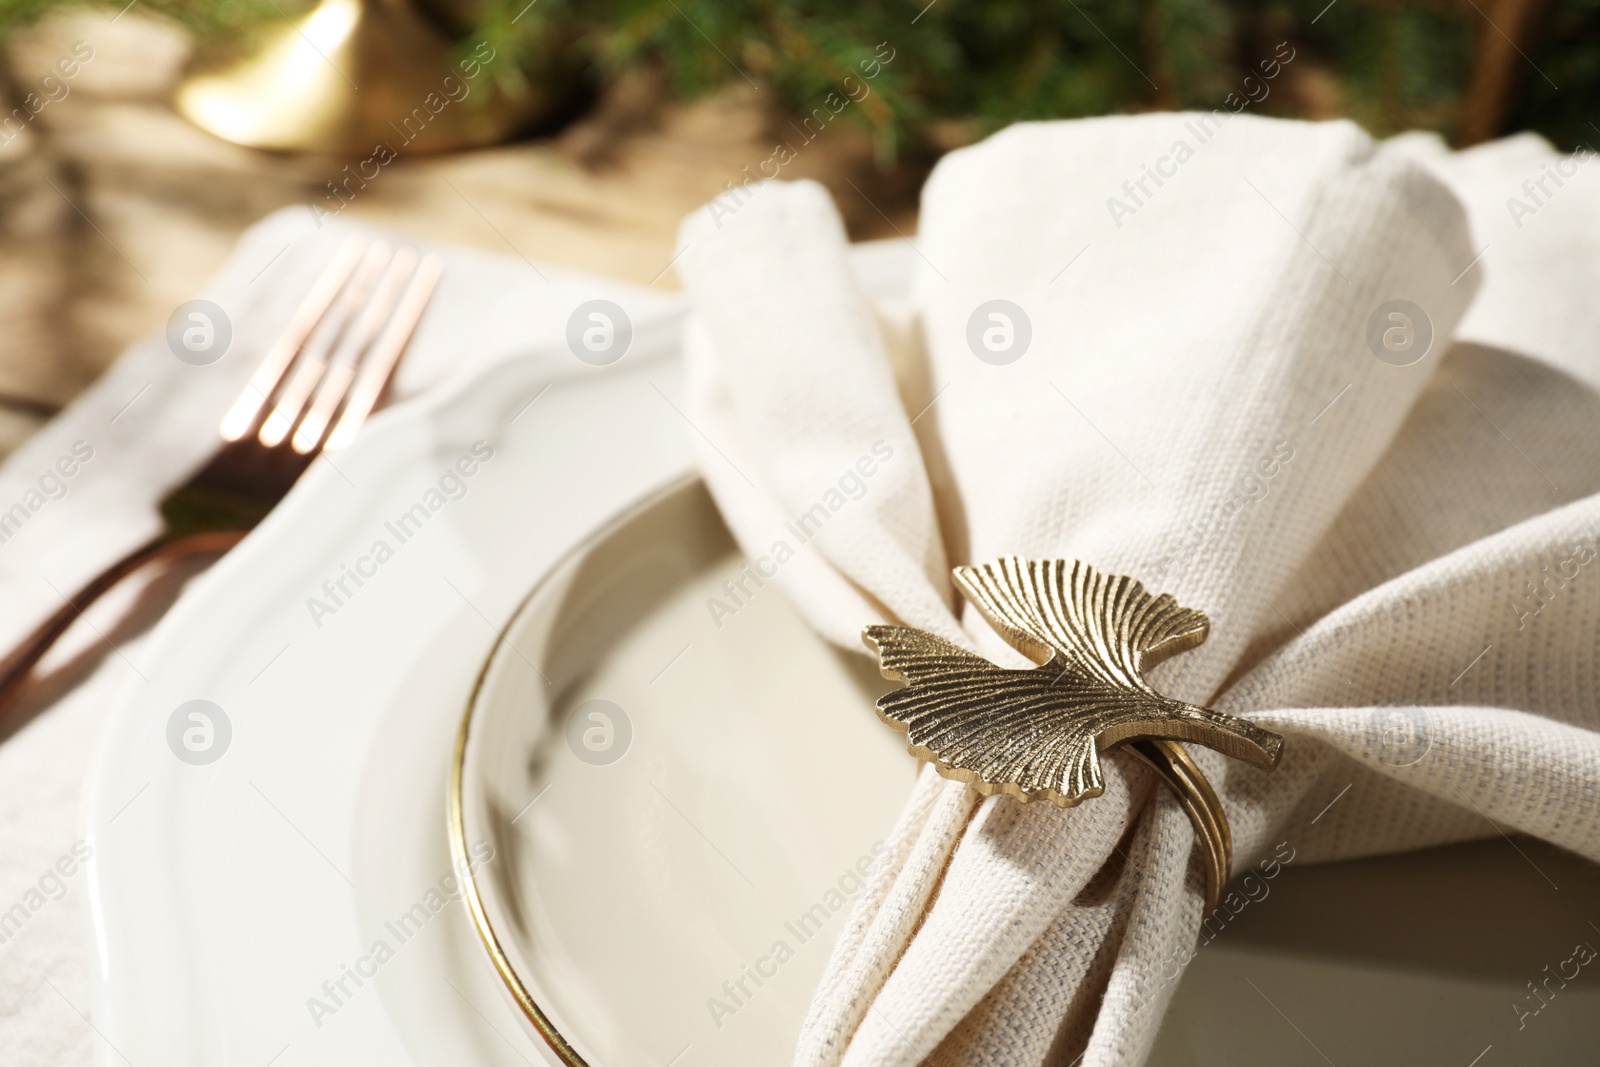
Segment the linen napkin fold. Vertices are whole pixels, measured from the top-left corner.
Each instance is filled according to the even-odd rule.
[[[777,576],[820,632],[853,649],[863,625],[893,617],[1015,666],[1022,661],[953,596],[947,567],[1007,555],[1078,558],[1207,612],[1211,638],[1153,673],[1161,692],[1249,717],[1289,735],[1281,765],[1271,775],[1192,746],[1233,823],[1235,873],[1255,864],[1375,853],[1519,829],[1600,860],[1600,716],[1595,695],[1600,584],[1589,572],[1600,528],[1600,476],[1583,440],[1600,400],[1566,362],[1451,339],[1485,268],[1465,213],[1436,173],[1449,165],[1415,144],[1376,145],[1355,127],[1188,114],[1021,125],[942,160],[925,188],[917,250],[922,263],[911,308],[875,309],[845,268],[843,227],[825,193],[813,184],[763,184],[732,217],[697,213],[684,222],[682,270],[695,312],[685,335],[692,417],[705,434],[704,476],[745,551],[765,555],[788,523],[811,515],[808,541]],[[859,897],[814,998],[796,1053],[797,1065],[1141,1063],[1205,918],[1189,820],[1129,757],[1110,753],[1105,794],[1070,810],[987,797],[925,771],[889,840],[891,859]],[[872,471],[853,498],[826,496],[848,470]]]

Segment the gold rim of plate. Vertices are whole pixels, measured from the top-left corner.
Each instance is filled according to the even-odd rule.
[[[591,1067],[572,1046],[531,994],[511,963],[487,914],[467,849],[464,819],[464,761],[475,708],[488,671],[506,640],[504,634],[510,629],[509,622],[496,639],[478,674],[468,699],[456,740],[449,778],[449,832],[451,861],[462,884],[473,926],[497,973],[525,1016],[563,1064],[573,1067]],[[513,613],[512,620],[521,613],[533,596],[545,584],[543,578],[529,592]],[[566,561],[564,556],[549,573]]]
[[[501,980],[528,1021],[566,1067],[593,1067],[581,1056],[532,995],[526,983],[513,966],[487,913],[466,843],[464,790],[466,753],[475,711],[488,674],[515,624],[539,592],[579,554],[666,499],[701,480],[697,474],[675,479],[620,508],[577,544],[560,553],[523,596],[498,633],[479,670],[462,714],[450,766],[448,831],[452,866],[461,882],[474,929]]]

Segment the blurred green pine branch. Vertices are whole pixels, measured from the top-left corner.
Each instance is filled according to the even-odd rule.
[[[687,100],[730,84],[752,83],[792,115],[803,116],[863,82],[872,90],[839,115],[870,130],[883,160],[932,140],[937,129],[959,127],[962,140],[1017,121],[1179,108],[1225,108],[1230,93],[1251,97],[1254,112],[1318,118],[1346,115],[1380,136],[1414,128],[1435,130],[1458,142],[1523,129],[1537,130],[1564,147],[1600,140],[1600,0],[1100,0],[934,0],[788,0],[534,0],[415,0],[440,23],[515,57],[524,78],[580,64],[597,87],[640,64],[658,70],[672,93]],[[210,42],[241,41],[254,30],[308,10],[313,0],[141,0],[139,10],[176,19]],[[33,20],[62,0],[0,0],[0,33]],[[1252,88],[1282,41],[1296,54],[1258,98]],[[1507,24],[1523,41],[1496,66],[1491,53]]]

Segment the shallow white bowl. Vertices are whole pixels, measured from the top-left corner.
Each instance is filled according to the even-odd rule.
[[[486,947],[529,1022],[570,1063],[655,1066],[690,1052],[695,1064],[775,1063],[787,1061],[830,946],[911,785],[916,769],[896,735],[879,724],[871,702],[886,686],[866,656],[840,653],[810,630],[774,585],[755,587],[734,616],[715,619],[705,605],[744,564],[701,483],[692,479],[626,511],[546,574],[504,629],[461,727],[453,810],[454,856]]]

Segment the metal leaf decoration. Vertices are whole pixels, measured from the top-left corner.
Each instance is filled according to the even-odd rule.
[[[1161,739],[1196,742],[1266,769],[1276,765],[1283,738],[1241,718],[1165,697],[1146,684],[1143,674],[1160,661],[1203,643],[1210,626],[1203,612],[1179,606],[1171,595],[1152,596],[1134,578],[1102,574],[1082,562],[1007,557],[980,566],[955,568],[955,584],[1011,646],[1041,665],[1025,670],[1004,669],[935,635],[908,626],[867,626],[862,636],[878,653],[883,675],[910,683],[877,701],[880,718],[907,733],[911,753],[934,764],[943,776],[970,783],[984,794],[1003,792],[1025,802],[1042,796],[1065,808],[1104,791],[1099,751],[1134,740]]]

